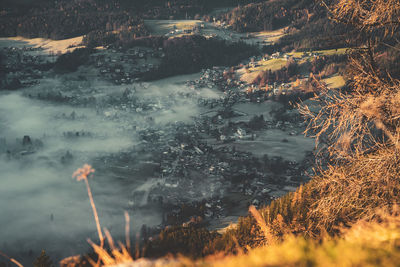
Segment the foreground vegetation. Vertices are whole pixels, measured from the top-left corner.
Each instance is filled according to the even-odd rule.
[[[223,256],[213,256],[197,261],[193,261],[184,258],[162,265],[179,266],[397,266],[400,259],[400,251],[398,246],[400,239],[400,219],[398,215],[395,216],[382,213],[380,215],[381,222],[372,222],[360,221],[354,225],[350,230],[344,230],[341,238],[326,238],[321,242],[292,235],[286,237],[284,241],[266,246],[261,246],[250,250],[245,254],[242,249],[238,251],[237,255]],[[152,262],[148,266],[156,266],[157,262]]]

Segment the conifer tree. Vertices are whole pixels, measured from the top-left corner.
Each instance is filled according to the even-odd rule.
[[[42,250],[41,255],[34,261],[33,266],[36,267],[53,267],[52,261],[49,256],[47,256],[44,250]]]

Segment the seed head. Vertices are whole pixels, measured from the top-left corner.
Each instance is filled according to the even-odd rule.
[[[73,174],[72,177],[77,179],[77,181],[80,181],[84,179],[87,179],[90,174],[95,172],[95,168],[94,170],[91,165],[86,164],[81,168],[77,169]]]

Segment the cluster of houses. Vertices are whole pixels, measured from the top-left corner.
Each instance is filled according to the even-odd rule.
[[[159,176],[164,180],[152,186],[147,192],[136,192],[133,197],[132,206],[148,204],[152,205],[156,204],[165,207],[174,206],[178,208],[166,212],[166,219],[168,214],[174,218],[179,218],[182,211],[179,207],[184,204],[194,205],[196,200],[206,199],[205,206],[202,210],[203,214],[196,214],[208,218],[214,218],[224,215],[225,207],[221,200],[230,192],[240,192],[248,197],[249,204],[258,205],[263,205],[276,196],[285,192],[287,186],[296,186],[305,179],[302,163],[282,161],[286,171],[278,175],[272,174],[259,164],[255,164],[256,160],[251,153],[236,151],[235,146],[235,141],[251,141],[258,137],[248,123],[228,123],[229,117],[218,114],[208,116],[197,118],[194,125],[181,123],[170,124],[165,128],[157,130],[153,129],[146,129],[141,132],[142,137],[146,140],[146,144],[152,148],[148,147],[145,151],[151,151],[162,156],[155,162],[159,168]],[[267,122],[261,119],[267,128],[290,129],[297,127],[288,122]],[[216,104],[214,108],[222,108],[225,99],[213,100]],[[204,70],[203,72],[209,78],[218,72],[211,70]],[[246,101],[240,93],[237,101]],[[240,116],[232,111],[232,116]],[[197,177],[207,177],[207,179],[197,179]],[[199,83],[190,82],[189,86]],[[275,162],[283,159],[271,159]],[[215,141],[209,142],[211,136]]]
[[[193,28],[185,29],[179,29],[174,25],[172,30],[165,34],[165,36],[170,37],[178,35],[187,34],[201,34],[201,30],[205,28],[205,24],[203,23],[197,23],[197,24],[192,27]]]
[[[54,57],[40,53],[41,49],[40,48],[24,47],[20,48],[16,47],[3,47],[0,52],[3,56],[2,68],[0,76],[0,89],[16,89],[21,87],[33,85],[37,83],[37,80],[43,77],[42,68],[40,67],[51,63],[55,60]]]
[[[246,83],[237,79],[227,77],[227,73],[229,73],[230,69],[225,67],[214,67],[210,69],[203,69],[200,74],[200,78],[193,81],[187,81],[186,84],[189,87],[193,89],[208,88],[215,88],[219,90],[224,92],[233,90],[236,88],[242,88],[242,89],[246,87]]]
[[[262,88],[254,84],[249,85],[239,79],[227,77],[224,75],[231,70],[223,67],[213,67],[215,68],[202,70],[200,78],[193,81],[187,81],[185,84],[193,89],[206,88],[215,88],[225,92],[235,92],[239,97],[243,96],[251,102],[261,103],[269,99],[273,99],[278,96],[290,94],[296,91],[308,78],[308,77],[300,79],[293,83],[279,83],[275,82]]]
[[[17,138],[13,141],[8,140],[4,137],[0,137],[0,157],[2,153],[6,155],[6,159],[10,160],[13,159],[18,159],[25,156],[36,153],[36,151],[40,150],[43,146],[43,142],[39,139],[34,139],[29,136],[30,135],[26,135],[21,138]]]
[[[200,78],[193,81],[187,81],[186,84],[189,87],[193,89],[208,88],[213,89],[211,88],[215,88],[220,84],[224,82],[224,78],[223,78],[221,69],[217,67],[212,68],[214,69],[206,69],[201,71],[201,75]]]
[[[156,50],[147,48],[133,48],[123,52],[113,49],[109,49],[104,52],[92,54],[92,59],[96,68],[98,68],[100,75],[107,80],[111,81],[115,84],[130,84],[138,81],[140,74],[148,72],[157,68],[159,62],[165,55],[161,48]]]
[[[319,52],[303,52],[303,54],[299,57],[295,57],[287,53],[282,53],[278,51],[270,55],[265,55],[263,58],[264,62],[265,61],[272,59],[279,59],[279,58],[287,60],[292,59],[295,61],[307,58],[316,58],[321,56],[321,53]]]
[[[133,193],[132,207],[147,207],[154,204],[170,208],[165,213],[165,225],[172,221],[167,217],[179,218],[182,212],[181,205],[196,205],[196,200],[203,203],[202,211],[196,215],[211,219],[226,215],[226,206],[223,200],[228,194],[236,192],[246,195],[249,203],[257,206],[265,204],[278,195],[284,193],[287,186],[296,186],[305,180],[303,163],[291,162],[276,158],[266,159],[264,163],[257,159],[250,153],[237,151],[234,146],[227,146],[211,145],[204,141],[204,133],[208,133],[211,121],[194,125],[180,124],[173,124],[169,130],[155,131],[148,130],[142,133],[147,139],[151,137],[151,145],[157,153],[161,153],[161,158],[155,162],[159,168],[161,181],[152,185],[146,192],[141,190]],[[265,169],[270,160],[278,165],[278,161],[287,167],[279,174],[273,174]],[[241,140],[253,137],[243,127],[230,126],[236,129],[233,134],[234,137]]]
[[[211,69],[205,69],[201,71],[201,75],[199,79],[185,82],[187,86],[193,89],[208,88],[213,88],[225,92],[229,92],[232,96],[235,95],[237,99],[242,99],[242,102],[246,100],[251,102],[260,103],[270,99],[274,99],[278,97],[295,93],[302,92],[302,85],[308,80],[308,76],[298,79],[294,82],[280,83],[276,82],[269,84],[262,88],[254,84],[249,84],[234,77],[227,77],[226,74],[230,72],[230,68],[220,67],[214,67]],[[204,105],[211,105],[211,107],[221,105],[224,101],[220,99],[213,100],[204,100]],[[255,58],[250,60],[250,63],[257,59]]]

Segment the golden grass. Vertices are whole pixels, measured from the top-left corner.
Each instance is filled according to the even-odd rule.
[[[197,260],[192,260],[182,256],[172,257],[165,257],[157,259],[142,259],[134,260],[124,245],[120,243],[117,249],[110,235],[106,230],[107,239],[111,250],[107,250],[95,244],[91,244],[100,260],[100,265],[92,262],[92,266],[105,266],[109,267],[160,266],[214,266],[218,267],[235,266],[320,266],[326,267],[335,266],[397,266],[400,261],[400,219],[398,206],[394,206],[390,212],[383,210],[376,210],[375,220],[360,220],[354,224],[350,228],[346,227],[341,228],[342,235],[332,238],[327,236],[320,241],[287,234],[281,242],[276,242],[254,248],[248,248],[245,254],[241,248],[237,255],[213,255]],[[251,213],[255,216],[260,228],[266,227],[261,215],[255,209],[251,209]]]
[[[400,23],[400,4],[398,0],[339,0],[332,6],[327,8],[329,9],[333,19],[339,22],[350,24],[356,27],[361,31],[372,32],[377,29],[384,29],[386,34],[392,33],[397,30]]]
[[[80,46],[82,42],[83,38],[83,36],[60,40],[55,40],[40,38],[27,38],[21,37],[17,36],[19,37],[11,37],[7,39],[25,42],[35,47],[40,47],[46,50],[46,52],[50,52],[55,54],[59,52],[64,53],[71,52],[77,48],[81,48],[83,46]]]
[[[280,69],[285,66],[286,66],[287,61],[284,59],[279,58],[277,59],[272,59],[265,61],[262,60],[256,63],[260,65],[256,67],[252,67],[247,70],[243,69],[238,71],[239,75],[241,75],[240,80],[244,81],[248,83],[252,83],[257,76],[264,71],[269,71],[267,70],[275,71]]]
[[[255,207],[256,206],[251,205],[249,208],[249,211],[253,217],[254,217],[264,236],[267,242],[267,244],[272,244],[276,241],[274,236],[272,235],[271,230],[268,226],[267,227],[266,221],[261,214]]]
[[[143,266],[195,266],[204,267],[208,266],[223,267],[230,266],[234,267],[251,266],[272,266],[276,267],[283,266],[303,266],[311,267],[315,266],[328,267],[341,266],[345,267],[349,266],[397,266],[400,261],[400,217],[398,211],[394,211],[391,213],[381,211],[377,211],[377,219],[373,221],[369,221],[363,220],[359,221],[350,228],[344,228],[341,237],[331,238],[327,237],[320,241],[298,237],[291,235],[287,235],[283,242],[266,245],[251,249],[246,253],[240,252],[236,255],[214,255],[195,261],[184,257],[168,258],[164,258],[153,260],[148,260],[142,259],[138,261],[125,262],[124,264],[106,265],[109,266],[122,266],[126,267]]]
[[[340,48],[338,49],[318,50],[312,51],[310,52],[320,55],[328,56],[337,55],[344,55],[346,54],[348,49],[346,48]],[[286,54],[299,58],[305,53],[303,52],[291,52]]]
[[[278,41],[281,38],[286,35],[285,33],[285,29],[287,28],[284,28],[273,31],[263,31],[252,34],[257,38],[267,43],[274,43]]]
[[[397,1],[385,0],[356,0],[348,1],[340,0],[333,3],[331,14],[336,20],[350,24],[371,37],[366,41],[363,47],[350,51],[349,67],[346,73],[351,91],[345,91],[329,88],[325,84],[320,85],[321,94],[313,98],[321,107],[312,111],[306,106],[300,106],[301,113],[307,118],[309,122],[306,133],[314,134],[317,139],[317,144],[321,144],[319,157],[324,163],[318,171],[311,184],[315,195],[314,203],[310,208],[310,220],[315,222],[311,228],[332,231],[341,224],[349,224],[361,219],[373,219],[376,215],[375,208],[384,208],[388,209],[400,203],[399,181],[400,167],[399,157],[400,147],[400,81],[392,78],[382,69],[378,69],[376,65],[375,45],[386,40],[399,24],[399,18],[400,6]],[[375,31],[383,27],[384,31]],[[389,12],[383,16],[382,11]]]
[[[336,74],[328,78],[324,79],[322,79],[322,82],[324,82],[328,88],[335,89],[342,88],[346,83],[343,77],[343,76]]]
[[[251,67],[246,70],[244,68],[238,71],[241,80],[251,84],[256,78],[260,74],[264,71],[269,71],[267,70],[276,71],[287,65],[287,60],[283,58],[276,58],[278,59],[262,60],[255,62],[259,65],[256,67]],[[314,51],[313,52],[326,56],[338,55],[342,55],[346,54],[347,50],[346,48],[342,48],[338,49],[322,50]],[[344,80],[339,76],[335,76],[326,82],[329,82],[333,88],[341,88],[344,84]],[[304,52],[291,52],[286,54],[297,58],[301,58]],[[300,64],[304,63],[312,57],[307,56],[298,62]]]
[[[344,234],[343,238],[326,239],[320,243],[313,240],[307,240],[301,237],[289,236],[282,243],[265,246],[249,250],[247,254],[219,258],[211,257],[194,263],[193,266],[215,266],[217,267],[232,266],[322,266],[326,267],[333,266],[397,266],[400,261],[400,251],[398,245],[400,241],[400,216],[392,217],[387,215],[382,223],[375,222],[371,223],[363,221],[359,222]]]
[[[363,53],[357,58],[352,58],[350,64],[351,68],[346,75],[352,75],[350,86],[353,90],[351,94],[337,90],[321,85],[320,90],[321,94],[314,99],[315,103],[319,104],[320,109],[316,112],[312,112],[305,106],[300,106],[300,112],[305,116],[309,123],[306,133],[315,133],[314,137],[316,137],[318,142],[321,137],[327,139],[330,155],[339,158],[345,158],[349,160],[358,154],[362,154],[387,146],[393,145],[398,147],[400,134],[400,118],[398,114],[400,103],[400,81],[392,79],[388,80],[376,74],[373,64],[368,62],[369,53]]]
[[[392,207],[400,204],[400,196],[399,192],[400,176],[398,153],[393,147],[380,148],[377,152],[366,155],[360,155],[352,159],[350,163],[331,165],[321,172],[321,175],[314,178],[311,184],[312,190],[316,196],[313,203],[310,208],[309,218],[313,225],[309,228],[333,231],[341,224],[346,224],[354,222],[361,219],[372,219],[376,217],[375,209],[380,208],[392,209]]]

